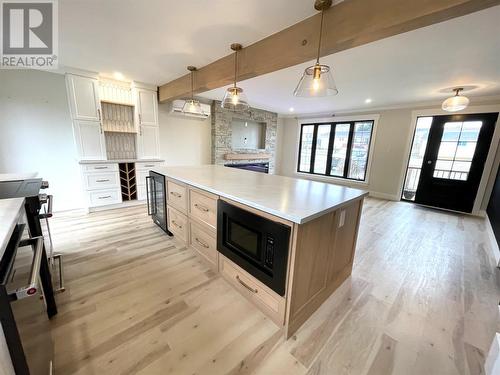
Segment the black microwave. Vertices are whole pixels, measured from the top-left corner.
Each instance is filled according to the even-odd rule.
[[[280,295],[284,297],[291,227],[255,214],[221,200],[218,201],[217,243],[218,251],[237,264]]]

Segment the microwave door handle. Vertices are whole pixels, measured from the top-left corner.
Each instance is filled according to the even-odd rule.
[[[32,296],[36,294],[38,290],[38,281],[43,253],[43,247],[44,243],[43,236],[38,236],[30,239],[21,241],[19,247],[31,245],[34,249],[34,253],[33,260],[30,271],[29,279],[26,285],[17,289],[13,292],[9,293],[9,297],[14,300],[23,299]]]
[[[151,208],[150,205],[150,199],[149,188],[151,176],[146,176],[146,195],[147,205],[148,215],[151,216],[152,214]]]

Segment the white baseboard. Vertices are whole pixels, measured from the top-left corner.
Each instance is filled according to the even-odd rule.
[[[90,207],[88,208],[88,212],[96,212],[108,210],[116,209],[134,206],[141,205],[146,205],[146,200],[131,200],[133,201],[128,201],[116,204],[102,206],[94,207]]]
[[[399,196],[390,194],[377,192],[373,191],[369,191],[369,196],[376,198],[394,201],[399,201],[400,199],[400,197]]]
[[[487,234],[493,253],[493,255],[498,266],[500,267],[500,249],[497,241],[495,236],[488,216],[486,214],[485,222],[486,220],[486,228]]]

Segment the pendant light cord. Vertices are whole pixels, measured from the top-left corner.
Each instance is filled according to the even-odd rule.
[[[193,84],[194,78],[194,71],[191,71],[191,99],[194,100],[194,82]]]
[[[234,77],[234,88],[238,87],[237,86],[237,62],[238,52],[236,49],[235,53],[234,66],[235,70]]]
[[[323,24],[324,14],[324,10],[322,10],[321,13],[320,29],[318,47],[317,54],[317,58],[316,63],[319,64],[320,54],[321,50],[322,36]]]

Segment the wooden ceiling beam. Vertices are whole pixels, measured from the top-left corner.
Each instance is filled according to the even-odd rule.
[[[472,13],[490,7],[500,4],[500,0],[346,0],[326,10],[325,15],[321,56],[325,56],[375,41]],[[242,49],[238,57],[238,76],[240,81],[276,71],[316,59],[320,13],[311,17]],[[231,54],[199,69],[196,73],[194,88],[196,94],[228,85],[232,82],[234,75],[234,56]],[[189,73],[159,87],[159,101],[163,102],[190,96],[191,83]]]

